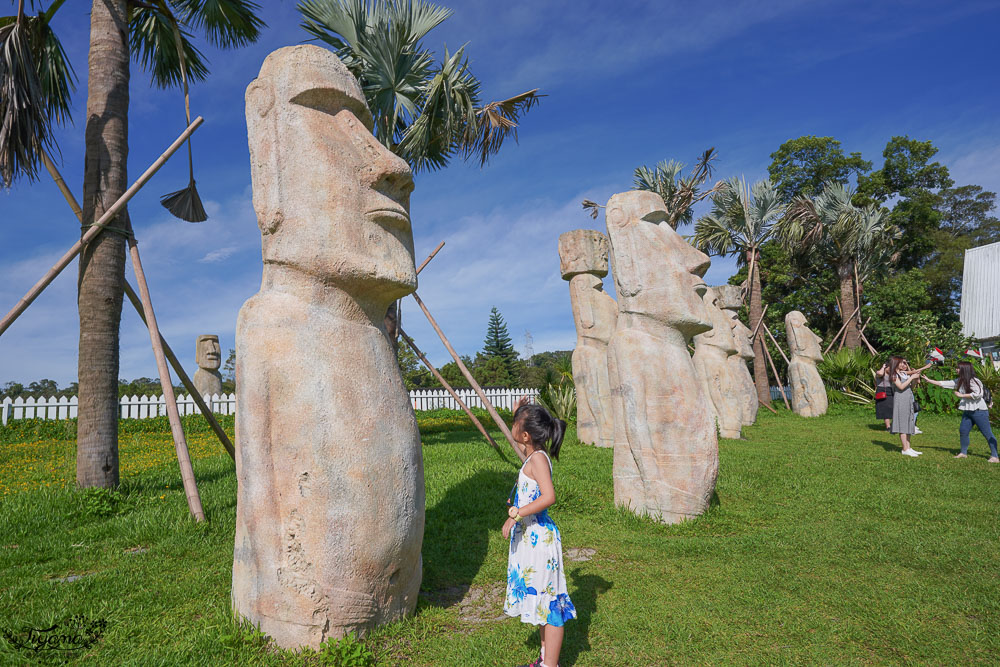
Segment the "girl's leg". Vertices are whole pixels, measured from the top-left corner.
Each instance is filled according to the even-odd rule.
[[[987,440],[989,445],[992,458],[998,458],[997,438],[993,435],[989,421],[989,415],[987,410],[978,410],[972,413],[972,419],[980,431]]]
[[[552,626],[547,624],[543,626],[545,636],[546,654],[542,664],[546,667],[557,667],[561,650],[561,646],[564,634],[564,628]]]
[[[545,625],[541,625],[543,626],[539,626],[540,640],[540,646],[541,644],[540,652],[540,656],[543,662],[545,657]]]
[[[900,437],[903,451],[906,451],[910,449],[909,434],[903,433],[899,433]]]
[[[887,418],[883,421],[885,421],[886,430],[891,430],[891,421],[893,421],[889,418]]]
[[[960,455],[967,455],[970,442],[969,436],[974,423],[973,415],[974,411],[962,410],[962,420],[960,426]]]

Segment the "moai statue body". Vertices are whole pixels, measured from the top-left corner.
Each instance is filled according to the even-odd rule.
[[[325,639],[391,622],[414,610],[421,578],[421,550],[424,522],[424,487],[420,441],[415,417],[383,324],[389,303],[415,290],[416,282],[408,199],[413,186],[410,168],[373,138],[371,117],[358,83],[333,53],[316,45],[280,48],[265,59],[258,76],[247,88],[246,105],[254,205],[262,235],[263,276],[261,290],[243,305],[237,322],[237,503],[232,601],[234,609],[283,647],[318,646]]]
[[[575,230],[562,234],[559,238],[560,265],[562,277],[569,282],[572,308],[577,334],[577,342],[572,357],[573,374],[577,400],[577,436],[580,441],[610,448],[614,442],[613,411],[608,373],[607,345],[616,328],[618,307],[614,299],[604,292],[602,278],[607,275],[610,244],[605,235],[593,230]]]
[[[668,225],[664,203],[658,194],[646,191],[631,191],[614,195],[607,204],[606,217],[611,244],[619,310],[617,327],[608,348],[609,371],[614,409],[614,502],[667,523],[675,523],[705,512],[714,492],[718,468],[717,435],[712,412],[686,346],[692,337],[712,328],[702,297],[706,288],[702,278],[710,263],[707,256],[690,246]]]
[[[722,285],[714,288],[720,306],[731,321],[737,354],[729,357],[727,361],[730,367],[742,409],[744,425],[751,425],[755,423],[759,407],[759,401],[753,379],[747,364],[755,357],[750,339],[751,330],[738,318],[738,312],[742,304],[742,289],[735,285]]]
[[[739,399],[738,389],[728,359],[737,355],[731,321],[718,305],[718,300],[713,290],[708,289],[703,297],[710,320],[713,326],[710,331],[694,336],[695,351],[693,357],[693,362],[713,408],[720,435],[725,438],[735,439],[740,437],[743,423],[743,407]]]
[[[820,345],[821,339],[807,327],[807,320],[800,311],[790,311],[785,318],[786,334],[791,354],[788,370],[789,381],[791,388],[791,399],[792,409],[798,414],[804,417],[815,417],[827,413],[828,402],[825,386],[816,367],[817,362],[822,361],[823,357]]]
[[[222,377],[219,371],[221,364],[221,350],[217,335],[202,335],[197,338],[196,349],[196,359],[198,367],[193,379],[194,384],[200,395],[217,395],[222,393]]]

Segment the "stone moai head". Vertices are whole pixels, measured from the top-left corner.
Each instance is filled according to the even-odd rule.
[[[707,289],[704,294],[703,300],[713,326],[710,331],[695,336],[694,341],[696,346],[707,345],[722,349],[728,356],[738,353],[734,338],[732,320],[721,308],[717,297],[713,289]]]
[[[196,346],[196,362],[199,368],[215,371],[219,369],[221,365],[221,350],[218,337],[217,335],[201,335],[197,337]]]
[[[749,339],[750,329],[738,318],[738,312],[743,302],[743,290],[740,286],[727,284],[711,288],[716,294],[719,307],[725,311],[731,321],[735,344],[739,355],[745,359],[751,359],[754,355],[752,346]]]
[[[667,213],[662,198],[654,192],[634,190],[612,196],[606,207],[606,217],[614,261],[614,275],[622,312],[639,313],[660,321],[681,332],[687,338],[712,329],[712,322],[702,298],[707,288],[702,278],[711,263],[707,256],[690,245],[666,223]]]
[[[281,265],[342,289],[356,297],[365,296],[388,303],[416,289],[412,233],[409,215],[409,197],[414,185],[408,164],[379,143],[371,133],[372,119],[357,81],[331,51],[312,44],[279,48],[266,58],[257,77],[246,89],[246,108],[254,205],[262,235],[263,263]]]
[[[786,336],[792,356],[800,356],[817,361],[822,361],[823,357],[820,345],[822,339],[808,328],[806,317],[799,311],[790,311],[785,318]]]
[[[601,278],[608,274],[608,255],[610,248],[610,243],[607,236],[595,230],[580,229],[562,233],[559,238],[558,247],[561,274],[564,280],[570,280],[578,274],[589,273]]]
[[[712,289],[715,293],[718,300],[719,307],[726,310],[737,311],[741,308],[743,300],[742,297],[742,288],[737,285],[731,285],[727,284],[714,287]]]

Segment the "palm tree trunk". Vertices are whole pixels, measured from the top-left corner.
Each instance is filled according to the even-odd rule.
[[[759,402],[770,405],[771,399],[769,382],[767,378],[766,361],[764,349],[763,332],[757,334],[753,345],[754,355],[754,380]],[[750,280],[750,319],[749,326],[752,330],[760,320],[762,312],[761,286],[759,274],[759,252],[751,248],[747,252],[747,264],[754,266]],[[755,260],[754,256],[755,252],[757,256]]]
[[[845,343],[847,347],[852,349],[861,347],[858,322],[860,318],[853,316],[856,306],[853,263],[848,260],[837,265],[837,271],[840,284],[840,295],[842,326],[846,326],[845,337]],[[848,320],[853,317],[852,321],[848,325]]]
[[[79,413],[77,444],[77,484],[82,487],[113,487],[119,483],[118,414],[119,330],[123,296],[125,253],[125,236],[105,230],[81,252],[78,288],[78,306],[80,325],[78,367],[79,389]],[[127,183],[129,72],[128,28],[126,0],[92,0],[90,48],[88,63],[88,88],[83,213],[84,225],[92,223],[126,191]],[[124,210],[107,226],[124,230],[127,214]]]

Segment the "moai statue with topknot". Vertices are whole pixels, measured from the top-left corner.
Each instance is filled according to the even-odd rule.
[[[580,441],[604,447],[613,447],[614,434],[610,384],[608,376],[607,345],[616,328],[618,307],[614,299],[604,292],[602,278],[608,274],[609,241],[605,235],[593,230],[575,230],[561,234],[558,246],[562,278],[569,281],[572,308],[577,334],[577,342],[572,357],[572,364],[577,403],[577,436]]]
[[[217,335],[202,335],[197,337],[196,348],[196,358],[198,369],[195,373],[193,380],[195,386],[201,396],[209,395],[210,396],[222,394],[222,377],[219,371],[221,364],[221,349]]]
[[[744,425],[751,425],[755,423],[759,406],[759,401],[753,379],[747,364],[755,357],[750,339],[751,330],[738,318],[738,312],[742,304],[742,289],[735,285],[722,285],[714,288],[720,306],[729,318],[731,323],[737,354],[729,357],[728,362],[742,409]]]
[[[692,337],[713,328],[702,297],[706,289],[702,278],[710,263],[708,257],[685,242],[667,223],[667,213],[661,196],[649,191],[631,191],[614,195],[606,206],[606,219],[611,245],[619,311],[617,327],[608,348],[609,371],[614,409],[614,502],[669,524],[702,514],[708,507],[714,491],[718,468],[717,434],[712,412],[706,409],[708,400],[687,348]]]
[[[717,298],[713,290],[708,289],[703,296],[706,309],[713,327],[710,331],[694,336],[694,348],[693,362],[708,396],[716,418],[720,436],[734,440],[740,437],[743,423],[743,408],[739,399],[738,390],[728,360],[737,355],[731,321],[719,307]]]
[[[823,357],[820,345],[822,339],[809,329],[804,314],[799,311],[791,311],[785,316],[786,336],[791,354],[788,370],[789,381],[791,388],[791,399],[792,409],[798,414],[804,417],[815,417],[827,413],[828,401],[826,390],[816,365]]]
[[[394,621],[415,610],[420,583],[425,500],[420,439],[415,417],[383,322],[389,303],[414,291],[417,284],[408,204],[414,181],[407,163],[380,144],[372,134],[372,119],[357,81],[332,51],[313,45],[298,45],[271,52],[245,93],[254,205],[262,237],[263,272],[261,289],[240,310],[236,329],[237,419],[237,498],[232,603],[235,611],[285,648],[318,647],[322,641]]]

